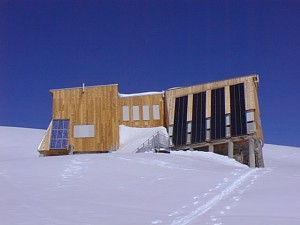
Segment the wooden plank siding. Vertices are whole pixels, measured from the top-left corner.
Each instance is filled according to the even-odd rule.
[[[41,153],[46,151],[49,150],[50,140],[51,131],[52,127],[52,121],[51,121],[42,140],[41,141],[41,142],[38,148],[38,151],[41,152]]]
[[[85,87],[83,92],[83,88],[78,88],[54,90],[50,91],[53,97],[53,110],[52,115],[53,119],[69,119],[69,145],[74,146],[74,153],[81,152],[104,152],[118,148],[119,142],[119,116],[118,85],[106,85],[108,86]],[[74,138],[74,125],[94,125],[94,137],[82,138]]]
[[[193,94],[201,92],[206,92],[206,118],[211,118],[211,90],[225,87],[225,114],[230,114],[230,93],[229,86],[237,84],[244,83],[245,91],[245,105],[246,111],[254,111],[255,117],[256,129],[256,135],[259,139],[263,139],[262,131],[260,121],[259,107],[257,93],[258,79],[258,75],[251,75],[247,76],[209,83],[177,88],[167,90],[165,93],[165,99],[166,111],[168,115],[166,117],[166,127],[173,126],[174,120],[174,116],[175,102],[176,98],[183,96],[188,96],[189,100],[188,105],[188,116],[187,121],[190,122],[192,117],[191,115],[193,106],[192,99]]]
[[[119,98],[120,106],[120,115],[119,113],[120,124],[125,125],[131,127],[138,127],[142,128],[153,127],[164,126],[164,115],[165,117],[164,108],[164,102],[163,93],[159,93],[157,94],[153,94],[136,96],[132,95],[132,96],[121,97]],[[123,106],[128,106],[129,112],[129,120],[124,122],[123,117],[123,111],[122,113]],[[138,105],[139,109],[139,118],[138,120],[134,120],[133,115],[133,107]],[[145,120],[143,117],[143,106],[148,106],[149,108],[149,119]],[[154,113],[153,106],[155,106],[156,105],[160,106],[159,107],[159,119],[154,119]]]
[[[162,92],[125,95],[119,94],[118,89],[118,85],[104,85],[89,87],[50,90],[52,97],[53,104],[52,113],[52,120],[68,120],[68,149],[61,149],[50,150],[52,125],[56,126],[51,122],[43,139],[37,151],[45,155],[51,155],[68,154],[70,150],[74,153],[107,152],[113,150],[117,150],[119,146],[119,125],[144,128],[164,126],[169,129],[169,134],[172,138],[174,122],[176,98],[185,96],[184,106],[180,110],[185,114],[178,116],[179,120],[184,123],[183,129],[176,129],[177,136],[184,137],[184,146],[177,146],[178,148],[182,147],[198,149],[208,149],[214,145],[216,151],[224,152],[227,151],[226,144],[230,142],[234,142],[234,155],[237,155],[240,149],[247,151],[247,143],[244,143],[246,139],[254,138],[257,146],[263,145],[263,135],[260,116],[258,97],[258,75],[253,75],[185,87],[175,88]],[[241,103],[235,98],[236,94],[231,94],[231,85],[236,85],[242,83],[245,85],[237,85],[244,87],[245,100]],[[238,123],[245,125],[245,110],[248,112],[251,118],[246,125],[250,128],[245,133],[245,126],[242,132],[236,134],[233,131]],[[210,133],[213,133],[212,129],[207,127],[210,121],[211,126],[215,131],[217,126],[212,126],[211,120],[216,124],[222,124],[222,127],[217,129],[222,130],[222,137],[218,138],[210,138]],[[87,137],[78,135],[78,126],[93,129],[93,134]],[[195,106],[193,106],[194,98],[193,94],[205,92],[205,96],[201,94],[204,99],[201,104],[195,100]],[[199,134],[200,130],[204,136],[200,139],[192,141],[193,134]],[[212,114],[212,97],[216,105],[222,105],[221,109],[217,107]],[[222,88],[220,97],[216,97],[216,91],[211,91]],[[243,120],[237,120],[235,115],[244,115]],[[193,122],[193,108],[197,111]],[[242,109],[242,113],[236,113],[236,109]],[[239,99],[244,99],[239,90]],[[156,119],[155,116],[154,108],[158,110]],[[229,123],[224,125],[224,119]],[[225,116],[224,113],[224,100],[225,102]],[[200,117],[201,124],[197,122]],[[231,124],[230,120],[236,122]],[[54,130],[53,134],[58,131]],[[231,100],[233,103],[231,108]],[[218,116],[214,116],[218,112]],[[76,125],[76,133],[74,130]],[[64,145],[57,145],[61,147]]]

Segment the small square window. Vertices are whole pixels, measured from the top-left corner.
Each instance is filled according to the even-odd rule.
[[[138,121],[139,119],[139,106],[133,106],[133,119],[134,121]]]
[[[159,105],[153,105],[153,119],[156,120],[160,120],[160,118]]]
[[[130,120],[129,115],[129,106],[124,106],[122,107],[123,117],[123,121],[129,121]]]

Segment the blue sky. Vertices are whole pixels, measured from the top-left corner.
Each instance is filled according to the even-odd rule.
[[[184,0],[180,1],[150,0],[113,0],[107,1],[73,0],[0,0],[0,125],[39,128],[46,128],[51,120],[51,97],[48,89],[81,86],[83,82],[87,85],[118,83],[121,94],[148,91],[161,91],[171,87],[191,85],[256,73],[260,75],[260,86],[259,93],[262,122],[266,143],[300,146],[300,90],[299,86],[300,76],[300,1],[253,0],[245,1],[200,1]]]

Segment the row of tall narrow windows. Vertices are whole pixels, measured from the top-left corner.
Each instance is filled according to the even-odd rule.
[[[141,114],[140,111],[140,106],[132,106],[132,114],[130,114],[130,106],[123,106],[122,109],[122,117],[123,121],[131,121],[129,120],[138,121],[142,119],[142,120],[146,121],[150,120],[150,108],[149,105],[144,105],[143,104]],[[152,117],[151,119],[156,120],[160,120],[160,114],[159,105],[152,105],[151,110],[152,108]],[[132,118],[130,118],[130,115],[132,115]]]
[[[247,124],[248,120],[247,119],[245,105],[245,96],[244,83],[233,85],[230,86],[230,115],[225,115],[225,89],[222,88],[211,90],[211,118],[207,119],[206,116],[206,92],[202,92],[193,94],[192,121],[188,123],[187,118],[187,114],[188,96],[177,97],[175,101],[175,106],[173,130],[170,132],[172,136],[172,141],[175,146],[185,145],[187,142],[194,143],[200,143],[206,141],[206,139],[214,140],[225,139],[229,132],[231,137],[246,135],[249,130],[255,130],[254,117],[251,113],[249,117],[253,117],[252,123]]]

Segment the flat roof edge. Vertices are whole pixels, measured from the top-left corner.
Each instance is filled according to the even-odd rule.
[[[119,93],[119,97],[123,98],[136,97],[146,96],[153,95],[163,95],[164,92],[162,91],[160,92],[145,92],[137,93],[127,94],[123,94]]]
[[[81,87],[77,87],[65,88],[52,89],[48,90],[51,92],[54,91],[67,90],[78,89],[82,89],[83,87],[82,85]],[[104,85],[96,85],[88,86],[84,86],[84,88],[95,88],[99,87],[114,86],[118,86],[118,84],[108,84]]]

